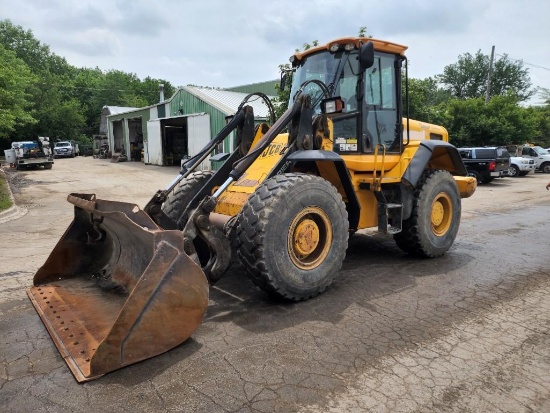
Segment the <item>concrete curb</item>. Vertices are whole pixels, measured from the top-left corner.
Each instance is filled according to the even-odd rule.
[[[0,174],[4,176],[6,180],[8,191],[8,193],[13,205],[6,210],[0,212],[0,224],[16,219],[20,218],[27,214],[28,209],[17,206],[15,199],[13,195],[9,181],[3,167],[0,165]]]

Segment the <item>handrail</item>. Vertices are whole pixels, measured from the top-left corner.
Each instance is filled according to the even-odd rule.
[[[381,190],[381,181],[384,174],[384,169],[386,153],[386,145],[379,143],[375,145],[374,157],[373,180],[373,185],[371,189],[376,192]],[[378,154],[381,147],[383,151],[381,169],[379,178],[377,177],[378,173],[377,167],[378,163]]]

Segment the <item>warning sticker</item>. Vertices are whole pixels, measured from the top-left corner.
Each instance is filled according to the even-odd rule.
[[[340,152],[355,152],[358,150],[357,139],[353,138],[347,138],[349,139],[341,138],[336,138],[335,142]]]

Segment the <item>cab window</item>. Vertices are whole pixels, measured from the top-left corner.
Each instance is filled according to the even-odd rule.
[[[363,116],[363,138],[366,142],[365,149],[368,152],[373,152],[377,145],[383,145],[388,152],[399,152],[402,138],[401,131],[396,135],[397,116],[396,93],[395,57],[393,55],[381,53],[375,60],[374,65],[365,72],[365,110]]]

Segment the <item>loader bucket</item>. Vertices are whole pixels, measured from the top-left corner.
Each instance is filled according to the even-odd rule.
[[[183,250],[183,239],[181,231],[166,231],[157,226],[146,213],[133,204],[100,200],[89,194],[70,194],[67,200],[75,205],[75,218],[33,280],[33,286],[26,291],[56,345],[78,382],[94,379],[106,373],[165,352],[185,341],[200,325],[208,304],[208,282],[202,270]]]

